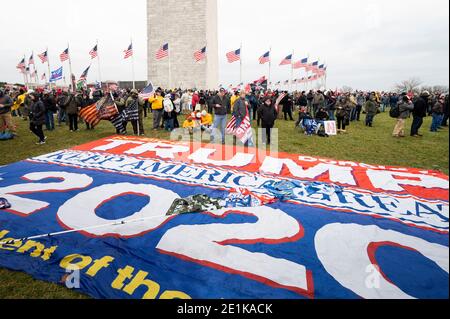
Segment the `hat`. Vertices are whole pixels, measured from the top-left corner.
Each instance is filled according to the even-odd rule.
[[[206,110],[203,110],[201,114],[201,116],[206,116],[208,114]]]
[[[200,119],[202,115],[202,113],[198,112],[196,115],[197,118]]]
[[[3,198],[0,198],[0,209],[6,209],[11,208],[11,204],[9,203],[7,199]]]
[[[426,97],[430,96],[430,93],[429,92],[425,90],[425,92],[424,90],[421,94],[421,96]]]
[[[136,89],[132,89],[130,93],[133,94],[139,94],[137,90]]]

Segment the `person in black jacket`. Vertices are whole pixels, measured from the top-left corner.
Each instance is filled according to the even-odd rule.
[[[55,129],[54,117],[54,113],[57,111],[56,102],[51,93],[47,92],[45,93],[44,93],[42,101],[45,107],[45,124],[48,131],[51,131]]]
[[[257,111],[258,115],[257,121],[259,126],[261,123],[261,128],[265,129],[265,134],[262,139],[263,144],[271,145],[271,132],[276,120],[278,115],[275,106],[274,106],[270,97],[267,97],[262,105],[259,106]]]
[[[423,135],[419,134],[419,130],[421,127],[423,123],[423,118],[426,117],[427,110],[428,104],[428,99],[430,95],[428,91],[425,91],[421,93],[420,97],[416,100],[414,104],[414,108],[412,112],[413,116],[413,120],[411,128],[411,133],[409,134],[413,137],[420,137]]]
[[[294,121],[292,114],[293,108],[293,101],[291,97],[288,93],[289,92],[285,91],[285,96],[280,102],[280,106],[282,106],[283,114],[284,112],[284,117],[285,121],[287,121],[289,116],[290,121]]]
[[[32,102],[29,115],[30,121],[30,129],[40,140],[35,144],[40,145],[45,144],[46,137],[45,137],[43,132],[42,127],[45,123],[45,111],[46,113],[45,107],[43,103],[40,99],[39,94],[34,91],[30,96]]]

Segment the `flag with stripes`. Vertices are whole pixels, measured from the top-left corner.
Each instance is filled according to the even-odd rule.
[[[308,58],[304,58],[306,59],[303,59],[295,63],[294,62],[293,68],[296,69],[305,68],[308,64]]]
[[[200,50],[196,51],[194,54],[194,58],[196,62],[199,62],[205,59],[206,57],[206,47],[205,47]]]
[[[69,50],[68,48],[64,50],[60,55],[60,61],[63,62],[69,59]]]
[[[23,73],[26,67],[25,60],[25,58],[23,58],[16,67],[16,68],[21,70]]]
[[[287,94],[283,92],[283,93],[280,94],[276,100],[275,104],[275,108],[278,113],[279,111],[279,106],[281,102],[286,96]]]
[[[139,99],[137,99],[131,103],[128,107],[123,110],[122,115],[125,121],[132,121],[139,120],[138,108],[139,106]]]
[[[32,54],[29,59],[28,65],[35,65],[33,54]]]
[[[132,42],[126,50],[124,50],[124,59],[127,59],[133,56],[133,47]]]
[[[89,54],[91,57],[91,59],[93,59],[97,57],[98,57],[98,45],[95,45],[93,49],[89,52]]]
[[[79,114],[82,119],[93,127],[95,127],[101,120],[98,115],[96,104],[97,103],[92,104],[92,105],[82,108]]]
[[[44,52],[40,54],[38,54],[38,56],[40,59],[42,63],[44,63],[48,62],[48,54],[46,50],[45,52]]]
[[[106,95],[106,96],[101,99],[96,103],[97,115],[100,120],[109,120],[119,113],[111,93],[107,94]]]
[[[153,96],[154,92],[154,87],[152,83],[151,82],[140,92],[139,97],[144,100],[148,99]]]
[[[226,55],[228,62],[229,63],[233,63],[240,60],[241,49],[237,49],[239,50],[235,50],[228,53]]]
[[[115,118],[119,114],[117,108],[111,95],[112,94],[107,94],[107,95],[98,101],[98,102],[84,108],[80,112],[80,117],[87,123],[94,127],[99,124],[100,120],[111,120]]]
[[[260,64],[264,64],[270,62],[270,51],[267,52],[259,58],[259,62]]]
[[[41,75],[41,80],[46,80],[46,75],[44,72],[42,76]]]
[[[292,62],[292,54],[291,54],[287,56],[281,61],[280,66],[285,65],[290,65]]]
[[[80,77],[80,81],[86,81],[90,67],[91,66],[87,67]]]
[[[160,48],[159,49],[156,53],[156,59],[159,60],[163,59],[164,58],[168,57],[169,51],[169,44],[167,43]]]
[[[226,128],[227,133],[235,136],[244,144],[252,138],[252,130],[250,118],[249,113],[247,107],[247,111],[246,115],[242,121],[239,126],[236,126],[237,122],[236,116],[232,116],[231,121],[227,124]]]

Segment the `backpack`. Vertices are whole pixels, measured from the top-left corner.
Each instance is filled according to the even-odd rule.
[[[164,109],[165,112],[170,113],[174,110],[174,107],[172,101],[169,99],[164,99],[163,103]]]
[[[391,118],[398,118],[400,115],[400,110],[399,105],[398,105],[391,107],[389,114]]]

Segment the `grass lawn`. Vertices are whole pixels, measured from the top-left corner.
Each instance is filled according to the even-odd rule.
[[[423,138],[410,138],[395,139],[390,136],[396,121],[389,117],[387,112],[375,117],[374,128],[366,128],[363,122],[356,122],[351,124],[346,134],[328,138],[310,137],[301,134],[293,128],[294,122],[277,121],[276,126],[279,130],[279,150],[284,152],[342,160],[356,161],[371,164],[389,165],[437,170],[448,174],[449,158],[449,139],[448,128],[438,133],[430,133],[431,117],[426,118],[421,131]],[[115,134],[113,126],[108,122],[103,122],[93,131],[86,131],[84,125],[80,125],[80,132],[70,133],[67,126],[58,127],[54,132],[45,132],[48,139],[47,144],[41,146],[35,145],[36,138],[28,129],[28,122],[14,118],[18,128],[19,137],[13,140],[0,142],[0,165],[12,163],[31,157],[78,145]],[[0,269],[0,298],[87,298],[82,295],[58,285],[37,281],[25,274]],[[170,138],[168,133],[151,131],[151,118],[145,119],[146,136],[165,139]],[[406,133],[409,134],[411,120],[407,120]]]

